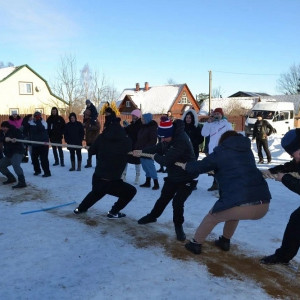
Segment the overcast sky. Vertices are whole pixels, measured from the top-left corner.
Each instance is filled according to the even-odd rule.
[[[121,92],[125,88],[134,87],[138,81],[142,86],[146,80],[151,85],[165,85],[171,79],[176,83],[187,83],[194,95],[203,92],[208,92],[208,71],[212,70],[212,88],[220,88],[223,96],[228,96],[240,90],[273,94],[280,94],[276,88],[279,75],[288,71],[291,65],[300,63],[299,54],[300,45],[298,16],[300,9],[300,1],[296,0],[241,0],[150,0],[116,0],[112,1],[96,0],[82,0],[72,1],[62,0],[44,1],[0,0],[0,61],[6,63],[11,62],[15,65],[27,64],[48,81],[54,81],[61,56],[70,55],[76,56],[78,69],[88,63],[90,67],[105,75],[111,84]]]

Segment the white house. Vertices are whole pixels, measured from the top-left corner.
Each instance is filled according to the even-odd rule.
[[[8,67],[0,69],[0,114],[11,115],[12,111],[15,111],[19,114],[28,114],[36,112],[34,111],[39,111],[44,114],[50,114],[52,106],[55,106],[62,110],[64,110],[66,106],[66,102],[64,100],[53,94],[46,80],[27,65]]]

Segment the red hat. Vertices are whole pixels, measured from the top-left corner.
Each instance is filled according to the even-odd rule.
[[[223,114],[221,115],[224,116],[224,114],[222,108],[217,108],[212,112],[217,113]]]

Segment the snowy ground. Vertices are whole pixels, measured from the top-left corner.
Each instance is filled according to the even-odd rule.
[[[280,245],[283,233],[291,212],[299,206],[299,196],[285,188],[279,181],[267,180],[273,197],[269,212],[262,220],[241,222],[232,240],[232,249],[227,254],[213,247],[212,240],[222,233],[222,225],[217,226],[213,231],[200,256],[191,255],[184,248],[184,243],[176,241],[172,221],[172,205],[168,206],[158,222],[146,225],[138,225],[136,221],[150,210],[161,192],[138,187],[137,195],[123,211],[128,217],[118,220],[108,220],[105,215],[116,199],[108,195],[100,201],[84,216],[76,216],[71,213],[91,189],[91,179],[94,168],[84,169],[80,172],[69,172],[70,163],[68,150],[65,154],[66,167],[51,167],[52,177],[45,178],[33,176],[32,164],[22,164],[28,184],[27,188],[15,191],[9,186],[0,185],[0,214],[1,218],[0,237],[0,299],[191,299],[195,298],[208,299],[264,299],[281,298],[294,299],[300,297],[299,276],[297,272],[299,261],[299,253],[292,263],[293,267],[265,267],[257,263],[260,257],[272,253]],[[206,175],[200,175],[197,190],[192,193],[185,206],[185,222],[184,227],[188,238],[192,238],[197,226],[216,200],[214,193],[206,191],[213,179]],[[289,160],[289,156],[281,150],[279,137],[274,137],[269,140],[273,159],[272,165],[284,163]],[[60,208],[27,214],[20,213],[65,204],[73,201],[77,203]],[[134,166],[129,164],[127,182],[134,183]],[[54,161],[51,148],[49,154],[51,166]],[[164,174],[159,174],[159,180],[162,186]],[[86,162],[87,153],[83,152],[83,157]],[[271,165],[261,165],[265,169]],[[0,174],[0,182],[5,180]],[[252,148],[256,151],[255,142]]]

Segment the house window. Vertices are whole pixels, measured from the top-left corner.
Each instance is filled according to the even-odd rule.
[[[15,114],[19,115],[19,109],[17,108],[10,108],[9,111],[9,115],[11,115]]]
[[[35,108],[35,112],[41,112],[39,113],[44,114],[44,109],[42,108]]]
[[[31,82],[19,82],[19,94],[22,95],[32,95],[33,93],[33,83]]]
[[[131,105],[130,101],[126,101],[126,107],[129,108],[131,107]]]
[[[191,103],[188,99],[186,94],[185,91],[182,95],[181,100],[180,98],[179,104],[191,104]]]

